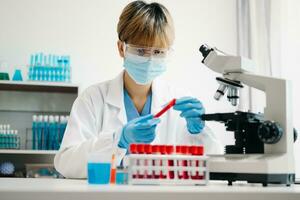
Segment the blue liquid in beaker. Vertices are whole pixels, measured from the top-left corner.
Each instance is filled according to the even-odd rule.
[[[91,184],[109,184],[110,180],[110,176],[111,164],[109,163],[88,163],[88,183]]]

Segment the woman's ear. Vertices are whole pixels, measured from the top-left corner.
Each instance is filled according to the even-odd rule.
[[[117,44],[118,48],[119,54],[122,58],[124,58],[125,52],[124,45],[122,41],[118,40]]]

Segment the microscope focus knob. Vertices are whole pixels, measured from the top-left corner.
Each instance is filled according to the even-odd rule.
[[[278,123],[270,121],[264,121],[258,128],[258,136],[261,141],[266,144],[274,144],[278,142],[282,136],[283,134],[283,130]]]

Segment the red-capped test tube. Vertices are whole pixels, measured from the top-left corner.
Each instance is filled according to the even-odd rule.
[[[182,166],[182,162],[183,164],[182,160],[177,159],[179,160],[175,161],[177,162],[176,164],[178,168],[177,169],[176,171],[178,172],[176,173],[178,178],[178,179],[182,179],[183,177],[183,170],[181,170]],[[176,153],[177,155],[181,155],[182,154],[181,151],[181,147],[183,146],[177,146],[175,147]]]
[[[161,159],[160,164],[162,168],[162,170],[160,172],[160,179],[166,179],[167,177],[167,168],[168,164],[167,159]],[[166,155],[167,151],[166,150],[166,145],[161,145],[159,146],[160,152],[161,155]]]
[[[140,154],[144,154],[144,144],[137,144],[137,153]],[[143,170],[138,170],[137,173],[139,179],[145,178],[144,177],[145,171]],[[144,165],[145,162],[144,159],[139,159],[137,160],[138,162],[138,166],[140,166]]]
[[[202,146],[197,146],[197,155],[199,156],[203,156],[204,152],[204,147]],[[196,174],[196,179],[203,179],[204,177],[204,173],[206,173],[202,171],[202,172],[203,173],[199,174],[200,173]],[[203,167],[207,167],[204,165],[204,163],[203,159],[200,163],[199,161],[199,166]]]
[[[174,147],[171,145],[167,145],[166,147],[166,151],[167,155],[170,155],[174,153]],[[168,173],[168,178],[170,179],[174,179],[174,170],[169,170]],[[168,161],[168,166],[170,167],[174,167],[174,161],[175,160],[171,159],[169,160]]]
[[[137,144],[130,144],[129,150],[131,154],[137,154]],[[137,178],[137,170],[134,170],[133,173],[132,178]],[[135,164],[137,167],[138,163],[138,160],[135,160],[134,162],[134,166]]]
[[[188,164],[188,160],[184,160],[182,161],[183,171],[183,179],[189,179],[189,177],[187,169]],[[181,154],[184,155],[189,155],[189,147],[187,146],[181,146]]]
[[[191,155],[196,156],[198,155],[197,146],[190,146],[189,150]],[[198,170],[194,169],[193,168],[190,172],[190,175],[192,179],[196,179],[196,175],[198,174],[199,176],[199,174]],[[194,160],[192,159],[189,164],[191,167],[195,167],[195,168],[199,166],[199,162],[198,160]]]
[[[160,152],[159,145],[153,145],[152,148],[152,154],[160,154]],[[156,169],[154,169],[153,172],[153,178],[158,179],[160,176],[160,170]],[[153,159],[152,162],[152,167],[153,165],[155,167],[160,166],[160,159]]]
[[[152,145],[149,144],[145,144],[144,146],[144,150],[147,155],[148,153],[148,155],[152,153]],[[143,164],[149,168],[151,168],[152,164],[152,159],[145,159],[144,163],[146,164]],[[151,179],[152,177],[152,171],[145,170],[145,176],[147,179]]]
[[[191,178],[194,179],[203,179],[203,175],[200,175],[199,171],[199,167],[200,165],[202,168],[203,163],[198,160],[191,160],[190,165],[190,166],[198,168],[198,170],[192,170],[191,173]],[[191,146],[190,149],[190,153],[194,156],[199,156],[203,155],[204,148],[202,147],[204,146]]]

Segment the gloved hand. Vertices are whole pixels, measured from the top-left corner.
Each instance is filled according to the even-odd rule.
[[[185,118],[187,123],[187,127],[188,131],[192,134],[196,134],[201,132],[203,129],[205,125],[204,121],[201,120],[201,115],[205,113],[205,112],[204,108],[202,104],[198,99],[191,97],[182,97],[184,98],[177,99],[175,104],[173,108],[178,111],[182,111],[181,112],[180,116]]]
[[[155,138],[155,130],[157,126],[157,125],[160,121],[161,120],[157,118],[153,118],[153,115],[145,115],[147,116],[140,117],[130,121],[124,126],[122,132],[118,145],[119,147],[127,149],[131,143],[151,143]]]

